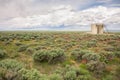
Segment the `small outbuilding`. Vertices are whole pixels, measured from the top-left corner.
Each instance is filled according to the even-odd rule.
[[[92,34],[103,34],[104,30],[104,24],[100,24],[96,23],[98,24],[92,24],[91,27]]]

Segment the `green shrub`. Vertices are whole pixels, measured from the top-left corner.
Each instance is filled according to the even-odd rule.
[[[18,73],[18,71],[24,67],[23,64],[15,60],[10,59],[7,59],[0,61],[0,79],[3,80],[21,80],[21,77]]]
[[[7,70],[3,68],[0,68],[0,80],[49,80],[51,79],[47,79],[49,78],[45,75],[38,73],[40,72],[35,69],[28,70],[24,68],[20,69],[19,71],[15,71]]]
[[[90,41],[87,43],[87,47],[96,47],[97,45],[96,46],[97,42],[95,41]]]
[[[0,62],[0,67],[5,69],[8,70],[17,71],[24,67],[25,66],[21,63],[15,60],[11,59],[6,59],[1,61]]]
[[[112,60],[115,56],[116,55],[112,52],[110,52],[106,53],[106,56],[105,56],[108,60]]]
[[[0,41],[8,41],[9,40],[8,36],[1,36]]]
[[[23,43],[19,41],[18,41],[14,43],[16,44],[14,45],[18,46],[23,45]]]
[[[116,54],[112,52],[102,52],[104,53],[100,53],[101,59],[100,57],[101,61],[105,61],[103,62],[107,63],[113,60],[114,59]]]
[[[9,40],[4,42],[5,46],[10,44],[10,41]]]
[[[60,74],[61,75],[63,79],[61,80],[76,80],[77,74],[77,72],[76,67],[70,66],[71,65],[67,65],[63,68],[58,69],[54,72],[57,74]]]
[[[75,71],[70,71],[66,72],[66,74],[64,76],[64,80],[76,80],[76,78],[77,76]]]
[[[100,55],[96,53],[92,53],[90,52],[82,56],[82,59],[89,61],[88,62],[92,60],[97,61],[100,59]]]
[[[116,52],[115,51],[115,56],[119,58],[120,58],[120,51]]]
[[[81,61],[82,60],[82,56],[88,53],[89,53],[89,51],[81,50],[77,49],[73,51],[72,51],[71,55],[73,59],[77,61]]]
[[[26,50],[28,47],[27,45],[21,45],[18,50],[18,52],[22,52]]]
[[[7,55],[5,50],[1,50],[0,48],[0,58],[3,58],[7,56],[5,55]]]
[[[22,68],[19,72],[19,73],[21,76],[22,80],[41,80],[40,77],[41,79],[41,74],[39,73],[40,72],[35,69],[29,70]]]
[[[63,77],[63,80],[79,80],[79,79],[82,80],[82,79],[79,78],[80,76],[84,76],[85,77],[85,76],[91,76],[90,73],[87,69],[82,68],[81,67],[79,68],[79,67],[74,67],[74,66],[66,65],[64,68],[61,69],[57,69],[57,71],[55,72],[56,74],[60,74]],[[88,80],[92,80],[92,79],[88,79],[88,78],[91,78],[89,77],[87,78],[86,80],[88,79]],[[83,80],[84,80],[84,79]]]
[[[22,80],[20,75],[16,72],[9,70],[3,69],[5,68],[0,68],[0,80]]]
[[[49,52],[49,58],[48,62],[50,63],[53,62],[51,63],[60,62],[64,61],[66,56],[65,55],[64,51],[63,50],[58,48],[59,49],[54,49]]]
[[[30,39],[30,37],[28,36],[26,36],[24,37],[23,38],[24,41],[29,41]]]
[[[49,76],[49,80],[63,80],[61,75],[57,74],[53,73],[55,74],[53,74]]]
[[[32,48],[28,48],[26,49],[27,53],[32,54],[36,51]]]
[[[48,51],[44,50],[42,50],[35,52],[33,55],[33,57],[34,61],[43,62],[45,61],[46,63],[48,60],[49,55],[47,54],[49,54]]]
[[[63,61],[65,58],[65,54],[63,50],[61,49],[54,49],[52,50],[42,50],[35,52],[35,54],[33,56],[34,61],[43,62],[54,63]]]
[[[99,75],[99,74],[103,73],[104,70],[105,72],[105,67],[106,69],[105,64],[105,63],[98,61],[89,61],[91,62],[87,63],[87,66],[88,70],[89,70],[94,73]]]
[[[91,77],[93,76],[87,75],[81,75],[75,80],[95,80]]]

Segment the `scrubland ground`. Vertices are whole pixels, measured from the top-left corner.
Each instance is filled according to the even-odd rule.
[[[84,32],[51,32],[25,31],[19,31],[21,32],[13,31],[9,32],[0,32],[0,80],[119,80],[120,78],[120,33],[108,33],[101,35],[96,35],[88,34]]]

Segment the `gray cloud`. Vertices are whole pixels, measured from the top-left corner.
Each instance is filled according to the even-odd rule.
[[[56,8],[61,5],[66,6],[71,6],[73,10],[74,9],[75,11],[79,11],[77,10],[81,11],[81,10],[89,7],[89,8],[100,5],[115,7],[113,6],[119,6],[120,0],[0,0],[0,27],[3,26],[7,25],[7,23],[8,21],[12,26],[12,22],[9,22],[10,21],[15,18],[17,18],[21,17],[26,19],[26,17],[32,16],[36,16],[40,17],[37,15],[48,15],[53,8]],[[22,22],[21,20],[20,25]],[[54,14],[53,16],[55,16]]]
[[[0,14],[1,12],[0,17],[1,19],[5,19],[11,17],[24,16],[27,12],[29,10],[28,6],[29,8],[30,3],[26,2],[26,0],[20,0],[22,1],[18,0],[0,0]]]
[[[0,0],[0,20],[5,20],[9,18],[22,16],[23,17],[27,16],[30,15],[28,16],[42,14],[47,14],[47,13],[53,6],[55,7],[61,5],[70,5],[74,8],[79,7],[79,6],[84,7],[84,5],[86,5],[90,4],[89,2],[94,0]]]
[[[48,11],[49,9],[50,11],[51,7],[55,7],[61,5],[70,5],[75,9],[81,9],[87,6],[89,6],[89,7],[94,4],[96,3],[94,2],[101,2],[106,4],[107,5],[111,5],[111,2],[115,3],[113,4],[116,5],[114,4],[119,5],[116,3],[120,3],[120,1],[118,0],[0,0],[0,18],[1,20],[5,19],[5,20],[12,17],[26,16],[31,15],[46,14]]]
[[[88,9],[81,11],[74,11],[72,7],[70,6],[65,6],[61,5],[56,8],[53,7],[53,11],[52,9],[48,14],[41,15],[37,15],[24,17],[17,17],[4,22],[1,23],[3,24],[0,24],[1,25],[7,26],[12,29],[13,28],[34,28],[36,26],[40,27],[47,26],[52,27],[50,28],[54,27],[58,27],[62,25],[67,26],[73,26],[90,25],[92,23],[103,23],[104,21],[104,24],[116,24],[120,23],[120,17],[119,19],[120,13],[119,15],[120,11],[120,8],[109,8],[101,6]]]

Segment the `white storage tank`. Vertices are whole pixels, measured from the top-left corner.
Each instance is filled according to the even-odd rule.
[[[92,34],[103,34],[104,30],[104,25],[102,24],[97,24],[99,23],[95,24],[92,24],[91,27]]]

